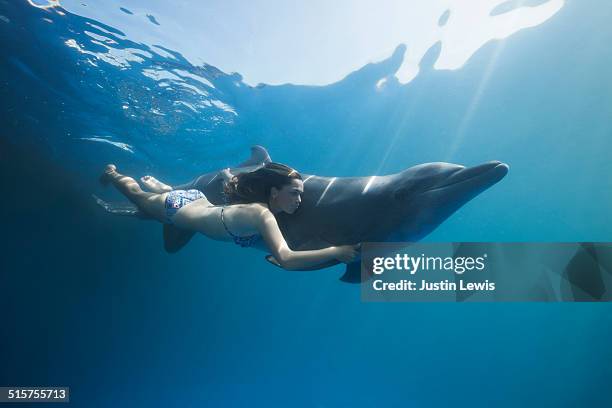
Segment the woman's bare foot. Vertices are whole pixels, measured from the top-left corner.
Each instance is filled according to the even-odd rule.
[[[149,191],[160,194],[166,192],[173,190],[171,187],[161,182],[154,177],[149,175],[147,175],[140,178],[140,180],[142,183]]]
[[[107,164],[102,175],[101,175],[99,180],[101,184],[105,186],[109,184],[112,179],[116,174],[116,166],[113,164]]]

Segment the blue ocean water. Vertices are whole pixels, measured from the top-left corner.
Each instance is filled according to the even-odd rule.
[[[610,241],[612,103],[611,5],[603,1],[569,2],[549,22],[484,46],[458,71],[439,71],[432,69],[441,45],[430,48],[417,78],[404,86],[393,78],[405,53],[402,45],[383,62],[367,65],[329,86],[248,86],[238,74],[227,74],[211,65],[195,66],[172,49],[135,43],[114,27],[58,9],[42,10],[21,2],[0,2],[2,136],[0,140],[0,179],[7,193],[2,201],[3,234],[0,281],[0,305],[4,313],[0,352],[0,385],[70,385],[72,405],[92,407],[123,406],[365,406],[608,406],[611,402],[610,306],[589,304],[362,304],[358,287],[340,283],[341,266],[311,273],[289,273],[267,264],[260,253],[196,237],[185,250],[171,256],[162,251],[159,224],[103,214],[90,197],[94,193],[113,200],[121,197],[96,183],[103,164],[114,162],[129,175],[154,174],[173,183],[244,161],[252,144],[267,146],[273,160],[287,163],[306,173],[340,176],[393,173],[423,162],[445,161],[472,166],[495,158],[511,165],[509,176],[459,210],[426,239],[433,241]],[[388,81],[380,90],[375,85],[384,77]]]

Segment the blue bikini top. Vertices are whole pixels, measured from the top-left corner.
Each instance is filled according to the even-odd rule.
[[[225,207],[221,207],[221,221],[226,231],[232,238],[234,242],[242,247],[249,247],[251,246],[260,239],[260,235],[256,234],[247,236],[239,236],[235,235],[228,229],[226,224],[224,220],[224,211]]]

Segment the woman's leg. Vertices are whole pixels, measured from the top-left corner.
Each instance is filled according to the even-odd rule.
[[[142,190],[137,182],[132,178],[118,173],[114,164],[109,164],[105,168],[102,180],[109,181],[124,195],[142,211],[148,215],[162,222],[165,220],[164,205],[165,194],[148,193]]]

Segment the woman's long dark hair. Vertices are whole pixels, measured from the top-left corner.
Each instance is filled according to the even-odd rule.
[[[290,184],[292,179],[297,179],[302,180],[301,175],[295,170],[283,164],[270,162],[255,171],[243,173],[237,175],[225,185],[224,190],[226,200],[229,204],[242,203],[251,203],[258,202],[268,204],[270,196],[271,188],[274,187],[280,190],[284,186]]]

